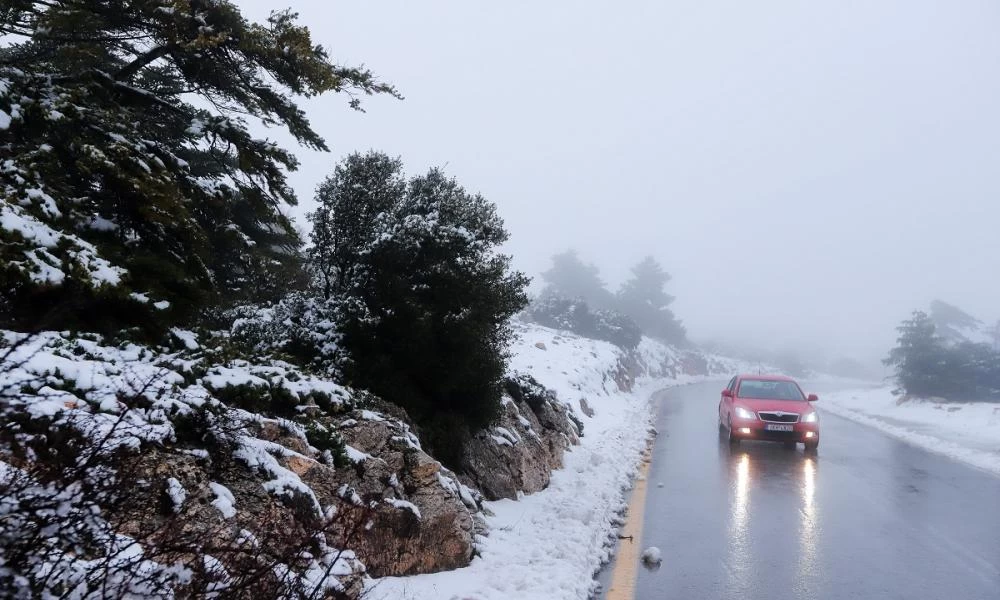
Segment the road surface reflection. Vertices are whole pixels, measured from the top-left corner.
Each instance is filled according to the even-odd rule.
[[[797,532],[797,591],[807,596],[815,577],[819,529],[818,524],[816,494],[818,482],[818,458],[799,449],[793,450],[778,444],[747,442],[732,447],[725,441],[720,446],[720,455],[728,481],[730,514],[728,523],[729,549],[726,564],[731,576],[732,592],[746,593],[755,588],[754,573],[755,545],[781,543],[774,535]],[[787,522],[788,527],[775,532],[773,526],[776,520]],[[766,529],[759,531],[754,529],[755,519]],[[793,497],[795,506],[784,506]],[[780,497],[786,502],[775,502]],[[793,490],[797,493],[791,495],[787,493]]]

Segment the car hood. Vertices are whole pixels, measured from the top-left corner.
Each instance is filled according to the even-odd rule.
[[[774,400],[737,398],[736,403],[756,412],[765,411],[779,411],[805,414],[813,410],[810,403],[806,401]]]

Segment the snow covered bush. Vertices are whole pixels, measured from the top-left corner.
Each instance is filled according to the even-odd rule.
[[[271,305],[241,305],[223,313],[223,320],[229,323],[232,339],[245,353],[252,355],[285,355],[298,362],[330,375],[339,374],[338,366],[342,359],[337,328],[338,310],[336,303],[307,293],[292,292]]]
[[[327,539],[352,540],[364,530],[363,510],[319,510],[310,494],[291,494],[296,482],[270,453],[290,451],[256,436],[266,424],[263,417],[223,404],[208,388],[226,389],[226,383],[261,380],[301,399],[323,384],[274,366],[213,367],[197,378],[205,387],[178,372],[196,362],[131,344],[105,346],[97,336],[74,337],[52,333],[28,335],[0,331],[0,596],[7,598],[165,598],[207,595],[218,598],[274,597],[303,598],[348,598],[364,570],[349,551],[332,547]],[[209,511],[193,494],[202,473],[231,474],[238,470],[259,496],[268,497],[268,485],[275,489],[275,506],[253,517],[254,532],[232,526],[232,493],[214,482],[215,495],[230,499]],[[315,437],[294,421],[274,420],[279,435],[323,445],[323,455],[330,464],[346,465],[345,446],[333,430]],[[256,484],[253,473],[262,469],[271,480]],[[331,403],[335,385],[327,383]],[[305,511],[300,506],[305,495],[309,501]]]
[[[478,195],[468,194],[457,182],[436,169],[403,185],[400,162],[378,153],[349,156],[320,187],[320,208],[312,215],[314,230],[311,268],[317,278],[317,288],[339,306],[337,328],[346,358],[343,369],[349,383],[405,408],[424,428],[425,442],[440,460],[454,464],[458,446],[452,442],[466,431],[486,426],[498,415],[508,344],[511,337],[509,318],[524,307],[527,278],[510,268],[510,258],[497,251],[508,235],[494,205]]]
[[[532,303],[524,315],[528,320],[544,326],[568,331],[593,339],[608,341],[624,349],[633,349],[637,347],[642,338],[642,332],[632,319],[621,313],[608,309],[592,310],[583,298],[570,299],[553,292],[546,292]]]
[[[556,400],[555,392],[545,387],[532,376],[526,373],[515,372],[508,375],[504,382],[505,392],[515,401],[528,403],[533,409],[537,409],[546,402],[552,402]]]

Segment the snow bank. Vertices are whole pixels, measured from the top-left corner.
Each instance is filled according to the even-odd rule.
[[[877,428],[893,436],[932,451],[995,473],[1000,474],[1000,403],[949,403],[912,399],[902,402],[892,392],[889,386],[875,388],[848,390],[824,395],[821,409],[846,418]]]
[[[624,353],[612,344],[579,337],[534,325],[523,325],[512,351],[511,369],[531,375],[557,393],[557,398],[575,408],[583,397],[594,411],[593,418],[576,411],[585,426],[582,441],[565,455],[565,467],[553,473],[549,487],[541,492],[514,500],[486,502],[489,536],[477,539],[480,554],[468,567],[449,572],[369,581],[368,588],[372,600],[408,599],[417,600],[496,600],[514,598],[525,600],[584,600],[597,588],[593,576],[610,557],[613,541],[632,481],[646,444],[652,415],[650,393],[682,380],[706,380],[712,376],[680,376],[671,380],[655,377],[642,377],[631,392],[621,392],[615,378],[625,360]],[[663,363],[674,351],[652,341],[644,341],[644,351],[651,362]]]

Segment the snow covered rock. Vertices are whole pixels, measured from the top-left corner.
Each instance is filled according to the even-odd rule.
[[[466,566],[472,557],[481,497],[424,452],[399,409],[379,404],[372,410],[354,410],[354,393],[333,382],[311,376],[286,363],[215,362],[201,349],[211,345],[194,337],[174,354],[134,344],[108,346],[98,336],[78,337],[52,332],[40,335],[3,358],[1,389],[16,393],[3,399],[3,414],[46,427],[51,423],[70,426],[86,439],[102,440],[107,451],[119,451],[127,462],[115,465],[130,501],[113,515],[114,533],[149,544],[198,541],[206,547],[247,549],[203,558],[233,575],[242,568],[240,561],[276,560],[321,532],[325,551],[288,567],[306,577],[312,568],[316,577],[356,592],[361,574],[394,575],[432,572]],[[0,332],[4,339],[16,340],[16,334]],[[0,470],[7,458],[0,447]],[[309,420],[295,420],[298,414],[309,414]]]
[[[570,446],[579,442],[579,433],[568,415],[569,408],[554,400],[545,400],[540,402],[516,401],[506,396],[503,401],[504,412],[496,425],[473,436],[466,447],[466,456],[461,475],[468,484],[479,489],[488,500],[504,498],[516,499],[519,492],[532,493],[547,488],[553,470],[562,467],[564,453]]]
[[[651,567],[658,566],[662,563],[662,555],[660,549],[657,547],[653,546],[644,550],[640,557],[645,566]]]
[[[351,469],[340,469],[336,482],[345,482],[354,489],[362,503],[372,507],[364,535],[343,542],[352,547],[365,564],[369,572],[375,576],[420,574],[453,569],[467,565],[472,558],[475,526],[473,514],[479,510],[478,494],[462,485],[454,475],[422,450],[417,439],[404,421],[369,411],[354,411],[347,414],[338,430],[347,444],[361,453],[362,457]],[[315,487],[324,488],[331,484],[322,480],[322,468],[303,473],[303,479]]]

